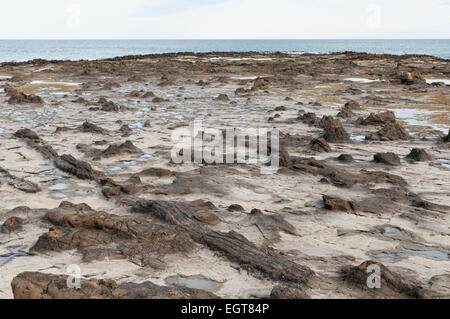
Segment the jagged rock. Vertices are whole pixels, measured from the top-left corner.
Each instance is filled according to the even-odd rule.
[[[227,209],[228,211],[233,212],[242,212],[246,210],[240,205],[236,204],[234,204],[230,205]]]
[[[81,132],[88,133],[101,134],[105,135],[109,134],[108,131],[108,130],[101,128],[101,127],[87,121],[85,121],[81,126],[79,129]]]
[[[268,79],[259,77],[258,78],[254,80],[253,89],[254,90],[265,89],[270,83]]]
[[[133,205],[134,211],[149,214],[170,224],[178,226],[189,233],[194,240],[198,242],[206,245],[211,249],[221,252],[225,257],[251,272],[257,272],[275,280],[282,280],[299,284],[303,284],[307,283],[314,273],[307,267],[295,263],[285,258],[275,251],[268,252],[259,248],[244,237],[234,231],[227,233],[212,231],[202,225],[193,218],[191,210],[188,205],[179,203],[160,201],[137,200]]]
[[[382,295],[384,297],[397,297],[401,296],[406,297],[418,298],[422,299],[427,297],[426,292],[419,285],[392,272],[382,264],[374,261],[367,261],[356,267],[345,267],[341,270],[341,274],[344,281],[346,283],[366,291],[370,291],[376,294]],[[381,281],[380,283],[381,289],[370,289],[367,284],[369,276],[373,273],[368,271],[369,266],[378,266],[380,270]]]
[[[15,218],[14,216],[7,219],[0,228],[0,232],[5,234],[9,234],[13,232],[17,232],[22,230],[25,222],[22,218],[16,217]]]
[[[347,154],[343,154],[341,155],[337,158],[338,160],[339,161],[345,163],[349,163],[354,162],[354,159],[352,155]]]
[[[281,231],[294,236],[298,235],[296,230],[294,226],[288,222],[282,217],[277,215],[269,215],[263,214],[259,209],[253,209],[250,215],[250,222],[256,226],[260,231],[265,239],[266,243],[271,244],[278,242],[281,238],[279,234]]]
[[[128,125],[124,124],[124,126],[123,124],[119,130],[120,134],[121,132],[123,137],[127,137],[131,135],[132,131],[132,130]]]
[[[338,118],[350,118],[356,115],[352,112],[351,109],[345,106],[341,109],[341,110],[337,115]]]
[[[138,148],[130,141],[127,141],[122,144],[117,145],[117,144],[110,145],[102,154],[101,156],[107,158],[123,154],[143,154],[143,151]]]
[[[173,172],[167,169],[157,168],[148,168],[137,174],[140,176],[153,176],[161,178],[164,177],[169,177],[173,175]]]
[[[316,113],[306,113],[301,115],[297,118],[300,120],[305,124],[317,126],[319,122],[319,120],[315,114]]]
[[[384,141],[405,140],[409,140],[412,138],[409,134],[400,124],[396,123],[387,123],[381,130],[376,133],[372,133],[366,136],[366,140],[380,140]]]
[[[351,141],[349,134],[346,132],[341,123],[339,120],[334,120],[331,124],[326,124],[325,129],[325,131],[323,137],[327,142],[336,143],[346,143]]]
[[[323,197],[323,201],[326,209],[333,211],[339,211],[352,212],[358,210],[358,206],[355,202],[342,199],[341,198],[324,195]]]
[[[29,147],[35,150],[41,154],[44,158],[49,159],[54,159],[58,157],[58,155],[56,151],[36,134],[35,132],[29,129],[22,129],[15,132],[14,136],[25,141]]]
[[[145,282],[140,284],[132,283],[126,283],[118,284],[112,280],[80,279],[81,288],[77,289],[69,288],[68,285],[71,279],[64,275],[54,275],[35,272],[24,272],[15,277],[11,283],[12,290],[15,299],[219,299],[216,295],[206,291],[195,289],[180,287],[173,287],[159,286],[150,282]]]
[[[270,297],[273,299],[286,300],[290,299],[295,300],[312,299],[303,291],[305,290],[295,287],[293,287],[285,285],[277,285],[272,289]]]
[[[386,189],[376,189],[371,192],[375,194],[379,201],[384,201],[389,200],[391,201],[409,205],[411,206],[439,212],[444,213],[450,213],[450,207],[448,206],[436,204],[422,199],[419,195],[409,191],[406,187],[402,186]]]
[[[168,102],[168,100],[158,97],[156,97],[152,99],[152,102],[155,103],[159,103]]]
[[[406,186],[407,182],[402,177],[383,172],[371,172],[363,170],[358,173],[350,173],[342,169],[339,169],[332,167],[314,159],[298,158],[292,158],[290,166],[291,169],[300,171],[315,175],[320,175],[329,179],[335,186],[342,187],[346,187],[350,188],[358,184],[363,185],[367,185],[373,183],[388,183],[399,186]]]
[[[352,100],[348,102],[344,105],[344,108],[346,108],[350,110],[360,110],[361,108],[360,104],[357,102],[353,100]]]
[[[388,165],[394,166],[398,166],[401,164],[400,159],[395,153],[389,152],[387,153],[378,153],[374,155],[374,158],[375,162],[382,163]]]
[[[229,101],[229,97],[225,94],[219,94],[219,96],[215,99],[218,101],[227,102]]]
[[[2,181],[7,183],[17,189],[27,193],[36,193],[41,191],[40,187],[36,184],[23,178],[16,177],[6,170],[0,167],[0,186]]]
[[[277,107],[273,110],[276,112],[280,112],[287,111],[287,108],[284,106],[281,106]]]
[[[331,148],[327,142],[322,138],[317,138],[319,139],[313,139],[311,142],[310,146],[311,150],[318,152],[331,152]]]
[[[17,92],[17,91],[13,94],[12,94],[8,101],[9,104],[19,104],[28,103],[39,104],[43,104],[44,102],[42,98],[36,95],[32,94],[28,95],[22,92]]]
[[[423,149],[414,148],[406,158],[411,160],[425,162],[434,160],[432,159],[434,158]]]
[[[142,98],[154,98],[155,96],[155,94],[153,92],[149,91],[142,95]]]
[[[449,129],[448,135],[444,138],[444,142],[446,143],[450,142],[450,131]]]
[[[75,159],[72,155],[63,155],[55,159],[55,166],[64,172],[69,173],[81,179],[90,180],[95,180],[102,175],[101,172],[94,170],[89,163]]]
[[[411,85],[414,84],[426,84],[426,80],[424,78],[420,73],[416,72],[399,72],[397,76],[397,78],[401,84]]]
[[[143,184],[140,179],[138,175],[133,175],[128,180],[124,182],[120,182],[120,183],[108,178],[99,180],[102,187],[102,191],[103,195],[107,198],[112,198],[117,196],[128,195],[135,195],[143,191],[148,190],[153,188],[152,186]]]
[[[389,123],[395,123],[396,121],[396,117],[394,112],[390,111],[385,111],[387,112],[376,113],[372,113],[365,119],[359,124],[364,125],[381,125]]]
[[[127,216],[123,217],[96,211],[84,203],[77,205],[63,201],[57,209],[48,210],[45,216],[45,220],[54,226],[49,232],[41,235],[30,251],[34,252],[57,251],[77,249],[84,253],[86,247],[95,247],[109,250],[108,245],[115,244],[115,254],[129,259],[138,257],[143,258],[148,255],[158,256],[180,252],[188,252],[194,247],[194,243],[187,232],[174,225],[156,223],[144,217]]]

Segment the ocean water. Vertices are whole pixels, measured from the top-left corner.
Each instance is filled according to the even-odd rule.
[[[53,59],[62,60],[77,60],[82,59],[91,60],[117,57],[117,56],[181,52],[225,52],[230,51],[243,52],[247,51],[270,52],[326,53],[348,51],[375,53],[404,54],[425,54],[450,59],[450,39],[441,39],[439,40],[0,40],[0,62],[17,62],[30,60],[38,58],[49,60]]]

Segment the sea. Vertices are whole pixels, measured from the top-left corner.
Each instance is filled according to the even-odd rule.
[[[265,52],[316,53],[325,53],[349,51],[373,53],[378,54],[382,53],[399,55],[406,54],[426,54],[450,60],[450,39],[422,40],[418,39],[392,40],[376,40],[0,40],[0,62],[21,62],[35,59],[58,60],[92,60],[117,57],[118,56],[184,52],[202,53],[207,52],[244,52],[248,51]]]

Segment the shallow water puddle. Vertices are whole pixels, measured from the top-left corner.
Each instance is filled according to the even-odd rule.
[[[60,183],[58,184],[56,184],[49,187],[48,189],[52,191],[59,191],[66,190],[69,186],[68,184]]]
[[[370,83],[377,82],[381,82],[384,80],[378,79],[372,79],[362,78],[358,78],[354,77],[356,78],[347,78],[343,80],[348,81],[362,83]]]
[[[257,76],[244,76],[240,77],[231,77],[232,80],[255,80],[259,77]]]
[[[122,170],[122,167],[118,166],[105,166],[104,169],[111,172],[116,172]]]
[[[14,247],[8,247],[7,249],[11,252],[10,254],[2,255],[0,257],[0,266],[4,266],[3,265],[17,257],[29,256],[30,255],[22,251],[25,247],[21,246],[16,246]]]
[[[351,134],[351,136],[350,136],[352,140],[358,141],[361,142],[365,141],[365,136],[363,135],[359,135]]]
[[[187,277],[181,276],[177,276],[169,277],[165,279],[166,283],[173,285],[186,287],[188,288],[199,289],[211,292],[215,292],[221,289],[222,283],[209,279],[200,275],[192,276]]]
[[[152,154],[142,154],[144,155],[140,156],[140,158],[145,159],[150,159],[156,157]]]
[[[394,112],[397,118],[405,122],[409,125],[414,126],[426,126],[431,128],[435,130],[439,130],[444,132],[448,132],[448,128],[443,125],[433,123],[428,119],[431,115],[439,113],[439,112],[424,109],[402,108],[393,108],[389,110]]]
[[[448,261],[450,260],[449,256],[450,250],[420,250],[404,249],[401,251],[396,251],[388,252],[384,251],[373,254],[380,262],[397,262],[408,258],[412,256],[415,256],[436,261]]]
[[[450,79],[426,79],[426,82],[429,84],[438,83],[442,82],[441,83],[447,84],[445,85],[450,85]]]

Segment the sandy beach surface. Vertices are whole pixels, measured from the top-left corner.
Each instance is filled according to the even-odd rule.
[[[116,297],[123,298],[441,298],[450,298],[450,82],[450,67],[447,60],[426,56],[401,56],[348,53],[321,55],[214,53],[139,56],[97,61],[40,61],[0,64],[0,226],[0,298]],[[280,132],[280,168],[273,174],[262,174],[259,166],[251,164],[172,163],[172,132],[190,126],[195,119],[202,120],[203,128],[277,128]],[[82,292],[56,284],[65,281],[70,264],[79,266],[82,278]],[[366,285],[371,264],[381,269],[381,289],[372,289]]]

